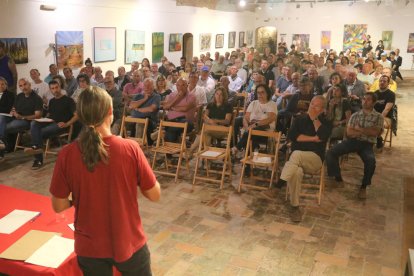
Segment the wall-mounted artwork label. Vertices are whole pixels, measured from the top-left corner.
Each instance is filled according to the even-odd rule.
[[[66,67],[73,68],[71,69],[83,67],[83,47],[84,49],[83,40],[83,31],[57,31],[55,36],[56,40],[57,54],[57,65],[60,70]]]
[[[93,30],[94,52],[94,61],[97,62],[116,61],[116,27],[94,27]]]
[[[343,48],[345,52],[348,48],[352,51],[356,51],[357,52],[362,50],[364,40],[366,40],[367,30],[367,24],[345,24],[344,27]]]
[[[321,49],[330,49],[331,39],[331,31],[322,31],[321,34]]]
[[[16,64],[21,64],[28,63],[28,49],[27,38],[0,38],[0,42],[4,47],[5,54],[12,58]]]
[[[145,33],[144,31],[132,30],[126,30],[125,33],[125,62],[126,64],[130,64],[134,61],[141,61],[145,56]]]
[[[162,32],[154,32],[156,33],[152,33],[152,61],[153,63],[157,63],[161,62],[161,59],[164,55],[164,33]]]
[[[181,51],[182,49],[182,33],[174,33],[169,35],[169,52],[174,52]]]
[[[200,34],[200,51],[209,51],[211,48],[211,33],[203,33],[205,34]]]

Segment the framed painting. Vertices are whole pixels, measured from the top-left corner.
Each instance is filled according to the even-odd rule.
[[[260,52],[258,53],[263,53],[265,48],[269,47],[273,53],[276,52],[277,38],[277,34],[276,27],[260,27],[256,29],[256,37],[255,42],[256,46],[254,47]]]
[[[0,38],[0,43],[4,44],[4,48],[6,55],[7,55],[13,59],[16,64],[21,64],[28,63],[28,45],[27,38]]]
[[[321,34],[321,49],[330,49],[331,39],[331,31],[322,31]]]
[[[236,36],[236,32],[229,32],[228,47],[229,48],[235,48],[235,42]]]
[[[292,45],[295,45],[298,52],[305,52],[309,47],[309,39],[310,35],[308,34],[293,34],[292,37]]]
[[[414,33],[410,33],[409,36],[408,42],[407,53],[414,53]]]
[[[253,30],[247,30],[246,33],[246,40],[247,46],[252,46],[253,44],[253,34],[254,34]]]
[[[145,56],[145,32],[143,31],[131,30],[126,30],[125,33],[125,64],[130,64],[134,61],[141,61]]]
[[[245,43],[245,32],[239,32],[239,48],[243,47]]]
[[[200,34],[200,51],[209,51],[211,47],[211,33],[203,33],[205,34]]]
[[[75,68],[79,68],[83,66],[83,47],[84,49],[83,40],[83,31],[57,31],[55,35],[56,42],[57,56],[57,65],[59,70],[63,69],[67,67],[74,69]]]
[[[169,52],[174,52],[183,50],[182,49],[182,33],[175,33],[169,35]]]
[[[152,34],[152,61],[153,63],[157,63],[161,62],[161,58],[164,56],[164,32],[155,32],[153,33]]]
[[[216,50],[218,48],[223,48],[224,46],[224,34],[218,34],[217,33],[215,42],[215,46]]]
[[[116,61],[116,27],[94,27],[93,30],[94,54],[94,62],[99,62]]]
[[[393,35],[393,31],[383,31],[382,33],[382,37],[384,48],[384,50],[391,50],[392,44]]]
[[[367,31],[367,24],[345,24],[344,27],[343,48],[345,52],[348,48],[352,51],[357,51],[355,52],[361,51],[363,47],[363,43],[366,39]]]

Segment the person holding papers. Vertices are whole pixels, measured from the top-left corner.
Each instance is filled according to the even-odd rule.
[[[43,156],[42,151],[43,139],[55,136],[64,132],[77,120],[76,109],[75,103],[73,99],[63,94],[60,83],[56,80],[49,81],[49,88],[54,97],[49,102],[46,118],[32,120],[30,129],[32,140],[32,147],[25,149],[25,153],[31,154],[35,154],[35,159],[32,166],[33,171],[42,167],[43,163]]]
[[[41,118],[42,113],[43,109],[43,102],[40,96],[37,95],[31,88],[31,83],[25,78],[21,78],[18,82],[19,89],[23,92],[16,96],[13,106],[10,111],[9,116],[0,115],[0,139],[3,143],[0,147],[0,159],[2,160],[4,157],[5,139],[8,134],[15,134],[20,131],[28,130],[30,127],[30,120]],[[9,141],[8,145],[10,149],[13,144],[12,141]]]
[[[77,104],[77,114],[84,127],[77,141],[66,146],[59,153],[52,178],[50,189],[52,196],[52,205],[55,211],[59,213],[73,205],[75,209],[75,250],[80,268],[85,275],[112,275],[113,265],[124,275],[151,275],[150,256],[138,209],[137,191],[139,187],[142,194],[152,201],[158,201],[160,197],[160,186],[145,156],[137,143],[111,134],[111,125],[113,118],[112,99],[107,92],[97,87],[91,87],[86,89],[80,94]],[[72,194],[72,200],[68,199]]]

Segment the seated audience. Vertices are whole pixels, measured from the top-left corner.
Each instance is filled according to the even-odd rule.
[[[79,74],[76,79],[77,79],[78,87],[75,91],[71,97],[75,102],[76,103],[79,96],[82,92],[82,91],[90,86],[90,78],[85,74]]]
[[[131,99],[135,97],[136,93],[137,94],[143,93],[143,84],[141,81],[141,74],[139,70],[135,70],[131,75],[131,82],[126,84],[122,92],[123,97],[124,101],[128,104]]]
[[[365,86],[362,81],[358,80],[355,71],[351,70],[350,72],[349,70],[347,77],[344,82],[345,86],[347,90],[347,97],[349,98],[351,106],[352,113],[356,112],[360,110],[362,106],[362,102],[361,101],[366,91]]]
[[[116,88],[114,78],[112,77],[105,77],[104,82],[106,90],[111,97],[113,101],[112,107],[113,113],[113,121],[111,125],[111,128],[112,134],[117,135],[119,134],[120,127],[123,113],[123,108],[124,106],[122,102],[122,92]]]
[[[340,85],[336,85],[331,89],[333,89],[332,93],[332,97],[329,102],[328,105],[327,115],[328,119],[332,121],[333,127],[331,137],[333,139],[342,140],[344,137],[345,127],[351,115],[351,107],[347,98],[342,97],[342,90]]]
[[[72,69],[68,67],[65,67],[63,71],[65,77],[66,87],[66,96],[67,94],[70,98],[71,97],[77,88],[78,86],[77,80],[74,78]]]
[[[2,77],[0,77],[0,113],[8,114],[11,112],[15,99],[15,94],[9,91],[8,88],[8,84],[6,79]],[[1,162],[4,158],[4,154],[3,152],[5,148],[4,137],[4,128],[6,125],[6,123],[8,116],[4,115],[0,115],[0,160]]]
[[[383,68],[382,72],[380,77],[374,81],[373,85],[371,86],[369,91],[372,92],[374,92],[378,90],[380,86],[380,78],[385,75],[386,77],[387,75],[390,79],[388,88],[393,92],[396,92],[397,88],[397,82],[393,80],[392,79],[392,69],[390,68]]]
[[[118,68],[118,75],[114,80],[117,85],[117,87],[120,91],[124,91],[123,90],[126,84],[130,82],[130,78],[129,77],[126,73],[125,67],[121,66],[119,67]]]
[[[384,120],[382,115],[373,109],[377,99],[377,95],[373,93],[368,93],[363,97],[362,109],[352,115],[347,125],[346,136],[348,137],[340,143],[333,146],[327,153],[326,159],[327,163],[328,175],[335,178],[336,182],[342,182],[341,170],[339,164],[339,157],[345,154],[356,152],[362,160],[364,164],[364,174],[358,196],[361,200],[366,198],[366,188],[371,184],[371,180],[376,166],[375,155],[373,151],[373,145],[380,134],[382,130]]]

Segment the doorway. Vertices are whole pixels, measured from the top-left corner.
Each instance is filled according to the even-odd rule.
[[[183,36],[183,49],[182,56],[186,57],[187,62],[191,62],[193,55],[193,35],[190,33],[185,33]]]

